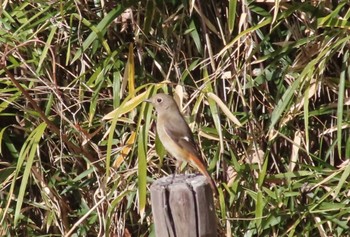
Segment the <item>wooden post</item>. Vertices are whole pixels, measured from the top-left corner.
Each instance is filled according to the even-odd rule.
[[[193,175],[184,175],[168,176],[160,179],[154,182],[151,187],[151,194],[152,210],[155,227],[156,237],[217,237],[217,229],[215,209],[213,201],[213,196],[211,188],[205,176],[199,175]]]

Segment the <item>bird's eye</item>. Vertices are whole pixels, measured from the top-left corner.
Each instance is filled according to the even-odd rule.
[[[162,99],[161,98],[157,98],[157,103],[161,103],[162,101]]]

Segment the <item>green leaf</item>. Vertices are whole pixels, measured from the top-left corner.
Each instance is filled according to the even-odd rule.
[[[228,21],[229,33],[232,34],[232,32],[235,26],[236,8],[237,8],[237,0],[229,0],[228,18]]]
[[[146,139],[148,131],[147,132],[144,125],[140,130],[139,132],[138,141],[138,205],[139,213],[141,217],[143,220],[146,203],[147,185],[147,150]]]
[[[135,108],[146,99],[147,93],[148,92],[144,92],[139,95],[135,97],[131,95],[128,96],[118,108],[105,116],[104,116],[103,120],[112,119],[112,122],[110,127],[109,130],[107,146],[106,163],[106,177],[109,177],[110,173],[111,158],[113,141],[113,137],[114,131],[116,127],[117,122],[121,115],[122,115],[129,112]],[[137,88],[141,90],[143,88]]]
[[[7,109],[10,104],[15,101],[20,97],[22,93],[21,92],[16,89],[15,90],[9,91],[1,90],[0,93],[12,92],[9,98],[8,98],[1,103],[0,104],[0,113],[4,111],[6,109]],[[16,91],[17,91],[19,92],[13,93]]]
[[[216,101],[209,97],[208,96],[209,107],[211,112],[211,116],[214,122],[215,127],[217,131],[219,137],[220,147],[220,154],[223,154],[224,150],[223,136],[222,131],[220,118],[219,113],[219,111],[215,102]],[[213,89],[209,79],[208,71],[205,68],[204,71],[204,79],[207,83],[206,82],[205,92],[209,93],[213,92]]]
[[[155,10],[156,9],[154,0],[148,0],[146,6],[146,11],[145,15],[144,26],[143,30],[145,34],[150,34],[151,32],[151,26],[153,22]]]
[[[279,100],[277,105],[274,109],[271,116],[271,122],[269,127],[269,131],[270,131],[275,128],[274,127],[281,117],[282,114],[286,111],[288,107],[287,106],[291,104],[291,101],[292,97],[296,91],[300,86],[301,80],[300,76],[299,78],[292,83],[292,84],[286,91],[283,95],[281,99]]]
[[[141,222],[144,217],[145,211],[147,192],[147,149],[148,133],[150,128],[150,124],[152,112],[151,106],[147,103],[143,103],[141,109],[141,113],[145,117],[140,116],[138,123],[138,134],[139,132],[138,141],[138,207],[139,213],[141,217]],[[156,86],[151,86],[146,93],[147,98],[154,94],[158,87]],[[145,120],[144,125],[140,125],[143,119]]]
[[[348,162],[345,168],[337,185],[334,191],[334,197],[337,197],[342,188],[344,188],[347,184],[348,182],[347,181],[350,174],[350,162]]]
[[[263,211],[265,204],[264,204],[262,191],[259,190],[257,193],[256,204],[255,212],[256,224],[258,229],[261,229],[262,218],[263,216]]]
[[[106,41],[103,37],[106,32],[108,27],[115,19],[118,16],[125,10],[126,6],[122,6],[121,4],[118,4],[115,8],[108,13],[100,22],[97,26],[92,25],[91,23],[86,20],[88,19],[81,18],[81,16],[77,14],[73,14],[76,18],[82,20],[82,21],[85,25],[89,26],[92,31],[85,41],[83,43],[82,48],[78,50],[71,62],[71,63],[75,62],[78,58],[80,58],[84,51],[90,47],[92,43],[96,40],[99,39],[107,52],[107,54],[108,54],[112,53]]]
[[[201,53],[202,53],[202,47],[200,37],[198,32],[194,21],[192,20],[189,26],[188,32],[189,31],[192,38],[196,46],[198,52]]]
[[[45,130],[47,125],[46,123],[42,123],[30,134],[21,150],[19,158],[16,169],[16,176],[18,177],[24,163],[26,161],[23,175],[21,181],[19,192],[17,198],[15,211],[14,216],[14,226],[16,226],[21,214],[21,209],[26,191],[28,180],[29,182],[29,177],[31,173],[31,170],[37,150],[39,147],[39,142]],[[16,178],[14,178],[12,185],[15,185]]]
[[[160,166],[162,166],[165,155],[166,157],[167,152],[161,142],[158,135],[156,135],[155,144],[155,149],[157,154],[159,158],[159,162]]]
[[[340,74],[340,78],[338,94],[337,116],[337,144],[339,157],[342,157],[341,153],[342,147],[342,132],[343,114],[344,104],[345,84],[346,76],[348,76],[349,78],[350,73],[349,62],[348,64],[349,56],[349,51],[346,51],[344,57],[343,55],[343,60],[342,69]]]
[[[45,44],[45,46],[42,53],[41,54],[37,69],[36,68],[36,73],[38,73],[40,72],[43,65],[43,62],[49,58],[51,58],[52,55],[48,56],[48,50],[50,49],[52,41],[54,40],[54,37],[58,28],[57,26],[53,26],[51,29],[50,33]]]

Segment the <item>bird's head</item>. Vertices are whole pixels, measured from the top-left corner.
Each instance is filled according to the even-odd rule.
[[[169,95],[161,93],[155,95],[150,98],[145,100],[145,102],[149,102],[150,103],[154,106],[158,113],[159,113],[172,110],[173,109],[178,109],[176,103],[173,98]]]

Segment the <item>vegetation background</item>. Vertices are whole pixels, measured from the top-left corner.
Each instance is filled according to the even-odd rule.
[[[154,236],[148,188],[153,180],[174,172],[171,160],[165,159],[165,153],[155,135],[153,107],[141,102],[156,92],[164,91],[175,95],[182,106],[207,161],[209,170],[219,186],[217,213],[220,236],[349,236],[350,204],[349,180],[350,170],[350,113],[350,70],[349,66],[350,38],[350,10],[348,1],[240,1],[234,0],[216,1],[158,0],[136,1],[131,0],[115,1],[2,0],[0,11],[0,197],[0,236]]]

